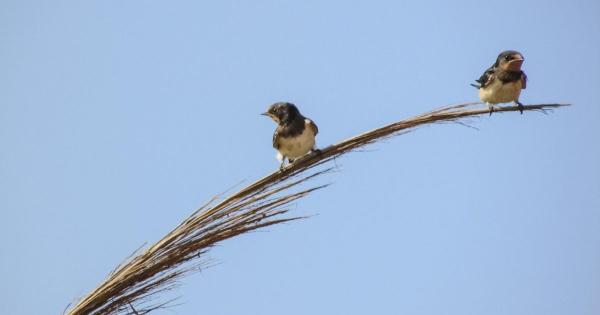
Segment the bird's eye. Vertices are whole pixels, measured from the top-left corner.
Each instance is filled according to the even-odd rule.
[[[511,56],[510,55],[506,55],[504,59],[507,61],[511,59]]]

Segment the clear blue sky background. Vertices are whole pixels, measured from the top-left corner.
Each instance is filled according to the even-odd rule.
[[[270,139],[274,124],[258,114],[274,101],[293,101],[321,127],[317,142],[323,146],[360,132],[443,105],[477,100],[476,90],[469,86],[503,49],[517,49],[525,55],[524,69],[531,80],[521,99],[524,103],[571,102],[576,105],[547,115],[536,113],[495,115],[470,121],[479,131],[457,125],[433,125],[371,147],[370,152],[355,153],[337,161],[341,170],[323,180],[334,185],[296,204],[293,214],[317,214],[313,218],[230,240],[210,252],[221,264],[184,280],[177,314],[580,314],[600,314],[600,75],[600,5],[598,1],[360,1],[71,1],[4,0],[0,2],[0,265],[0,314],[60,314],[67,304],[96,286],[113,267],[145,241],[155,242],[208,198],[243,180],[251,181],[277,168]]]

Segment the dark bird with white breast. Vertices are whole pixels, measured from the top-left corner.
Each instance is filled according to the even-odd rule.
[[[271,105],[263,115],[270,117],[278,125],[273,135],[273,147],[278,151],[277,158],[281,162],[280,169],[283,169],[286,158],[290,164],[296,159],[310,152],[318,152],[315,147],[315,138],[318,133],[318,126],[311,120],[303,116],[294,104],[287,102],[278,102]]]
[[[517,104],[522,115],[523,111],[523,106],[519,101],[521,90],[526,88],[527,76],[521,69],[524,59],[522,54],[516,51],[509,50],[500,53],[493,65],[485,71],[481,77],[476,81],[480,85],[470,84],[479,89],[479,96],[482,101],[488,104],[490,111],[490,115],[493,113],[495,104],[513,102]]]

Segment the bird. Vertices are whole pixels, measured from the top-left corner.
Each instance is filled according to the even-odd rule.
[[[283,170],[286,158],[290,165],[298,158],[310,152],[320,152],[316,148],[316,136],[318,133],[318,127],[312,120],[303,116],[294,104],[287,102],[277,102],[268,107],[267,111],[261,114],[271,118],[277,125],[273,135],[272,142],[273,147],[278,151],[277,158],[280,162],[280,170]]]
[[[479,84],[470,84],[479,89],[479,96],[481,100],[487,104],[490,110],[490,115],[493,113],[495,104],[513,102],[517,105],[522,115],[524,107],[519,101],[521,90],[526,88],[527,76],[521,69],[524,59],[523,55],[520,52],[512,50],[508,50],[500,53],[495,62],[491,67],[487,69],[479,79],[475,80]]]

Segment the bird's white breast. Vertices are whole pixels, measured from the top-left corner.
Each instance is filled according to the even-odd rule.
[[[520,95],[522,87],[521,79],[515,82],[504,83],[496,78],[488,85],[484,88],[480,88],[479,93],[480,99],[484,102],[492,104],[505,103],[512,102],[518,99]]]
[[[282,138],[279,141],[279,148],[278,150],[281,155],[288,157],[292,159],[295,159],[304,155],[314,148],[315,144],[315,135],[313,129],[309,126],[310,120],[305,119],[305,127],[302,133],[294,137]]]

